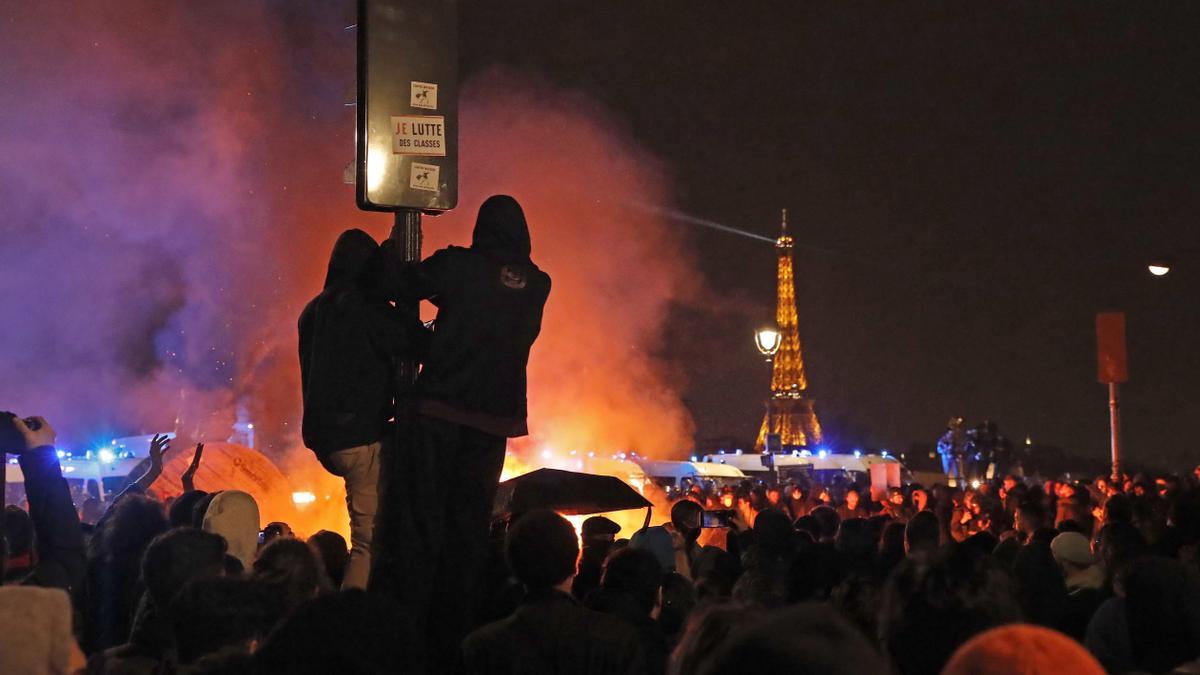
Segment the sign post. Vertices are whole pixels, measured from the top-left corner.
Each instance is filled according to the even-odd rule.
[[[458,150],[457,0],[357,0],[357,65],[355,186],[357,206],[364,210],[393,212],[394,220],[390,236],[400,267],[421,261],[421,213],[438,214],[457,206]],[[373,544],[371,590],[396,598],[404,582],[396,566],[396,554],[403,545],[387,526],[403,508],[386,487],[396,482],[398,466],[393,456],[407,439],[412,420],[411,399],[417,372],[417,362],[401,358],[395,365],[395,448],[383,454],[379,517]],[[418,302],[397,301],[397,310],[413,317],[419,316]]]
[[[1098,381],[1109,386],[1110,431],[1112,467],[1112,478],[1115,484],[1121,480],[1120,416],[1119,411],[1119,384],[1128,381],[1125,324],[1125,314],[1118,312],[1098,313],[1096,320],[1098,367]]]

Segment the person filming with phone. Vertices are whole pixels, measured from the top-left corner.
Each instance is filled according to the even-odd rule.
[[[67,483],[63,476],[55,448],[56,432],[43,417],[21,418],[10,412],[0,412],[0,447],[7,465],[7,455],[16,455],[23,476],[36,545],[34,563],[30,572],[19,584],[59,588],[70,592],[81,584],[85,573],[85,550],[82,529]],[[7,545],[0,549],[0,579],[7,562]]]

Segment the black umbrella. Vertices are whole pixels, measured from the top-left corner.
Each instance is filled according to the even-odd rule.
[[[535,509],[550,509],[564,515],[580,515],[652,507],[648,500],[627,484],[616,477],[542,468],[500,483],[493,509],[493,515],[500,516],[526,512]]]

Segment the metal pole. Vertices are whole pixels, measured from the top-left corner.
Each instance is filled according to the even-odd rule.
[[[422,237],[421,226],[421,214],[419,210],[407,209],[395,212],[390,238],[396,243],[396,250],[403,266],[420,262]],[[399,359],[396,364],[396,385],[395,396],[397,432],[399,441],[402,427],[408,416],[407,405],[417,373],[417,362],[410,359]],[[404,315],[419,316],[419,301],[411,301],[397,300],[397,307]]]
[[[407,506],[398,502],[398,495],[390,488],[401,484],[402,474],[398,457],[409,449],[413,439],[412,428],[415,420],[412,410],[412,396],[417,370],[417,362],[411,359],[399,359],[393,364],[394,382],[394,410],[395,426],[392,447],[385,447],[380,462],[379,510],[372,545],[372,565],[369,586],[373,593],[396,600],[402,596],[403,573],[398,569],[400,552],[406,543],[397,540],[398,534],[393,530],[399,516]],[[393,254],[396,259],[391,261],[402,266],[419,262],[421,247],[421,213],[415,210],[403,210],[395,212],[390,238],[395,244]],[[397,311],[410,316],[419,316],[419,301],[397,297]]]
[[[1109,388],[1110,426],[1111,438],[1112,476],[1114,484],[1119,484],[1121,480],[1120,455],[1120,428],[1119,405],[1118,384],[1110,381]]]

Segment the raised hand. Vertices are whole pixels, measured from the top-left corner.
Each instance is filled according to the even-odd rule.
[[[163,457],[169,449],[170,439],[166,434],[155,435],[150,442],[149,455],[152,465],[156,467],[161,471],[163,464]]]
[[[193,457],[188,467],[182,475],[181,480],[183,487],[185,491],[192,491],[195,489],[194,484],[194,477],[201,461],[204,448],[204,443],[197,443]]]
[[[163,470],[163,457],[169,449],[170,439],[166,434],[153,436],[150,444],[149,453],[150,465],[142,476],[130,486],[139,488],[143,491],[148,490],[153,483],[161,474]]]
[[[42,416],[28,418],[32,424],[28,424],[25,420],[18,417],[13,418],[12,422],[24,441],[24,447],[20,451],[25,451],[47,446],[54,446],[56,439],[56,432]]]

